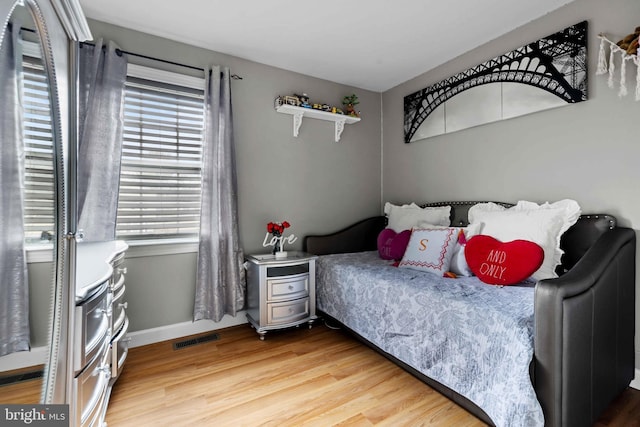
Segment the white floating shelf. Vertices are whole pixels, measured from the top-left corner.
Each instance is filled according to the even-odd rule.
[[[299,129],[302,123],[302,118],[307,117],[320,120],[335,122],[335,133],[334,138],[335,142],[339,142],[345,124],[351,124],[359,122],[361,118],[346,115],[336,114],[315,109],[301,107],[289,105],[282,105],[276,108],[276,111],[280,113],[292,115],[293,117],[293,136],[298,138]]]

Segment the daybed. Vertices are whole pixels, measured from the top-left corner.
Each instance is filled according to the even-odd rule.
[[[304,237],[303,250],[320,256],[318,262],[317,288],[319,314],[326,319],[340,324],[382,354],[491,425],[533,425],[543,423],[547,426],[591,426],[617,395],[628,386],[634,375],[635,259],[635,231],[618,226],[613,215],[580,215],[577,222],[562,235],[561,246],[564,252],[558,278],[542,280],[530,285],[501,287],[469,284],[470,280],[436,278],[440,281],[423,294],[422,276],[431,274],[400,269],[376,259],[376,238],[387,222],[383,216],[366,219],[333,234]],[[512,322],[530,335],[516,337],[517,343],[504,349],[505,358],[524,359],[524,368],[506,372],[489,372],[490,378],[483,383],[482,370],[490,369],[492,363],[478,347],[494,345],[494,332],[470,328],[453,333],[465,335],[462,339],[446,336],[457,323],[468,323],[486,317],[501,328],[497,335],[510,334],[503,326]],[[451,226],[466,226],[468,209],[477,202],[439,202],[420,206],[451,206]],[[508,307],[507,319],[500,313],[494,313],[491,300],[512,308],[513,302],[500,299],[511,292],[525,306],[523,314]],[[466,370],[467,383],[462,384],[440,380],[444,371]],[[518,396],[529,386],[542,416],[526,406],[526,396]],[[466,356],[452,358],[451,352],[461,351],[459,344],[471,343]],[[342,277],[355,276],[355,284],[349,289],[341,289]],[[469,312],[468,297],[480,295],[481,302]],[[376,283],[363,275],[367,269],[378,271],[379,279]],[[442,296],[436,292],[446,288],[455,288],[452,296]],[[522,371],[528,385],[518,384],[518,370]],[[528,352],[520,348],[528,339],[532,349]],[[418,349],[426,341],[429,348]],[[423,334],[416,327],[430,330]],[[448,358],[445,362],[437,358],[443,355]],[[329,270],[338,264],[338,270]],[[477,337],[487,333],[483,340]]]

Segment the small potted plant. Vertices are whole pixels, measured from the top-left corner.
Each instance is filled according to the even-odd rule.
[[[353,94],[351,95],[343,97],[342,104],[345,106],[346,114],[353,117],[359,117],[359,113],[354,109],[355,105],[359,104],[359,101],[357,95]]]

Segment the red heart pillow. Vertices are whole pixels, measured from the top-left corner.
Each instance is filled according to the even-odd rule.
[[[387,260],[398,260],[402,259],[405,252],[411,236],[411,230],[405,230],[397,234],[393,229],[386,228],[380,232],[377,241],[377,246],[380,257]]]
[[[475,235],[467,243],[465,249],[465,257],[472,272],[482,281],[489,284],[502,285],[509,285],[521,282],[532,275],[542,264],[544,257],[544,251],[538,244],[524,240],[516,240],[504,243],[490,236],[484,235]]]

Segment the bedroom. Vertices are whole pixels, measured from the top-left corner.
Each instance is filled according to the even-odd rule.
[[[635,200],[636,179],[640,178],[632,141],[637,139],[637,104],[631,95],[621,99],[608,87],[604,76],[595,76],[598,31],[621,37],[636,27],[640,9],[636,0],[617,0],[604,6],[596,0],[576,0],[406,82],[378,92],[330,82],[91,19],[89,24],[94,37],[114,40],[123,50],[201,67],[212,63],[228,66],[244,80],[232,82],[239,193],[239,225],[242,245],[246,254],[260,252],[266,222],[287,218],[295,235],[329,232],[366,217],[379,214],[384,201],[491,200],[515,201],[525,199],[541,202],[572,198],[579,201],[584,212],[602,211],[615,214],[622,225],[635,228],[640,221],[640,203]],[[402,142],[403,96],[505,52],[585,19],[589,22],[589,101],[408,144]],[[192,322],[197,245],[182,244],[176,247],[131,247],[127,253],[127,294],[132,347],[245,323],[244,315],[227,316],[218,324],[208,321]],[[278,95],[303,92],[330,102],[354,92],[359,96],[362,122],[346,127],[339,144],[332,142],[330,124],[318,121],[304,121],[298,139],[291,135],[291,117],[274,113],[272,100]],[[36,263],[34,276],[48,268],[42,263]],[[636,369],[640,369],[640,350],[636,343]],[[39,322],[46,331],[46,318]],[[43,341],[34,343],[34,347],[46,345]]]

